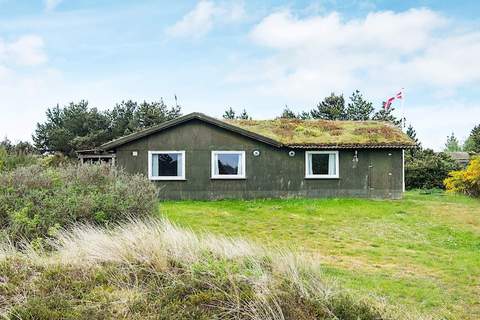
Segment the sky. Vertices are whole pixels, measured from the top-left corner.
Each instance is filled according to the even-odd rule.
[[[294,111],[310,110],[332,92],[349,96],[357,88],[378,109],[384,100],[405,87],[404,104],[394,103],[399,115],[404,114],[408,123],[413,125],[423,145],[440,151],[443,147],[447,136],[453,132],[461,141],[466,138],[473,126],[480,123],[480,1],[379,1],[357,0],[289,1],[204,1],[48,0],[0,0],[0,139],[7,136],[11,141],[30,140],[37,123],[44,121],[47,108],[85,99],[94,107],[105,110],[124,100],[151,101],[162,99],[172,106],[176,94],[184,113],[197,111],[219,118],[228,106],[240,111],[245,108],[254,119],[266,119],[278,116],[286,104]]]

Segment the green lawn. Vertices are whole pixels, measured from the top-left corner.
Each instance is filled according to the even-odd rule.
[[[210,232],[237,237],[245,237],[265,245],[276,247],[287,247],[297,251],[312,253],[322,259],[325,273],[336,277],[343,285],[356,291],[373,293],[385,297],[391,302],[411,306],[420,311],[462,319],[480,319],[480,201],[463,197],[449,196],[439,193],[427,195],[416,192],[408,192],[403,200],[321,199],[258,200],[252,201],[228,200],[212,202],[200,201],[162,202],[159,207],[159,214],[180,225],[202,232]]]

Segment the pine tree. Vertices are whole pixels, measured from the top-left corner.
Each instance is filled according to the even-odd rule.
[[[36,148],[42,152],[61,152],[67,155],[74,156],[76,150],[91,149],[109,140],[110,136],[109,131],[109,120],[105,113],[100,111],[95,108],[90,108],[87,101],[82,100],[78,103],[72,103],[62,108],[58,105],[55,107],[47,109],[46,116],[47,120],[43,123],[37,123],[37,127],[32,137]]]
[[[469,136],[464,142],[463,146],[463,150],[467,152],[475,152],[475,145],[473,140],[471,136]]]
[[[396,109],[392,107],[390,107],[387,109],[384,108],[386,102],[383,102],[383,105],[381,109],[376,112],[372,118],[374,120],[383,121],[387,121],[392,123],[397,126],[401,127],[402,120],[397,118],[393,115],[393,111]]]
[[[349,98],[351,102],[349,102],[346,111],[346,120],[369,120],[374,112],[374,108],[372,103],[365,100],[359,90],[355,90]]]
[[[282,119],[294,119],[299,117],[286,105],[283,111],[281,116],[279,117]]]
[[[119,137],[181,116],[181,107],[177,105],[169,108],[162,99],[160,101],[146,102],[139,103],[131,101],[125,101],[115,106],[112,110],[100,111],[95,108],[90,108],[87,101],[73,102],[63,107],[57,106],[47,109],[45,122],[37,123],[37,127],[32,137],[36,148],[41,152],[61,152],[67,155],[74,156],[77,150],[96,148],[103,143]],[[23,145],[22,150],[31,149],[31,146]]]
[[[407,135],[414,141],[417,148],[421,148],[421,144],[418,138],[417,139],[417,135],[416,131],[411,124],[410,124],[407,129],[406,132]]]
[[[464,147],[465,151],[480,153],[480,125],[476,125],[472,130],[469,137],[468,138],[465,142],[465,146]]]
[[[174,106],[169,108],[164,102],[161,97],[160,101],[147,102],[145,101],[139,104],[133,116],[133,122],[137,129],[141,129],[150,127],[181,116],[181,110],[180,106]]]
[[[307,111],[303,111],[297,115],[298,118],[302,120],[307,120],[312,119],[311,114],[311,113]]]
[[[470,135],[465,143],[465,151],[480,153],[480,124],[474,127],[470,133]]]
[[[13,150],[14,146],[10,140],[6,137],[2,140],[4,141],[0,141],[0,148],[1,148],[5,149],[7,153],[11,152]]]
[[[444,151],[451,152],[461,151],[462,149],[458,140],[455,136],[453,132],[452,133],[450,136],[447,136],[447,142],[446,140]]]
[[[414,155],[418,153],[416,152],[422,152],[422,148],[421,143],[417,137],[417,135],[416,131],[411,124],[407,127],[406,133],[415,143],[415,147],[406,150],[407,159],[411,159],[411,157],[416,156]],[[410,156],[410,158],[407,157]]]
[[[230,107],[226,110],[225,111],[223,115],[223,118],[226,119],[232,120],[236,118],[236,114],[234,110]]]
[[[344,120],[346,117],[345,106],[345,102],[343,94],[338,96],[331,92],[331,95],[326,97],[323,101],[318,104],[315,109],[311,110],[310,114],[312,118],[316,119],[335,120]]]
[[[245,109],[244,108],[242,112],[238,117],[237,115],[237,119],[246,120],[251,120],[251,117],[250,117]]]

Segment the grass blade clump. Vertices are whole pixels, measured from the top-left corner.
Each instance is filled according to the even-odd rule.
[[[106,230],[97,226],[84,224],[69,230],[63,230],[48,242],[53,251],[32,251],[0,250],[0,274],[5,275],[0,286],[0,315],[6,318],[65,319],[90,319],[95,318],[118,319],[352,319],[418,319],[417,315],[408,314],[371,298],[359,298],[339,289],[330,281],[323,277],[316,261],[287,252],[270,251],[245,241],[205,234],[199,235],[189,231],[180,229],[164,220],[144,219],[133,219],[128,222]]]

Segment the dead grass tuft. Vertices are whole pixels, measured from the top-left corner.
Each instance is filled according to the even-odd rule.
[[[83,224],[69,231],[63,230],[50,244],[54,249],[53,253],[29,248],[21,252],[6,244],[0,251],[0,273],[5,274],[8,284],[0,287],[0,296],[5,297],[0,303],[0,316],[7,318],[16,317],[75,319],[80,318],[150,318],[179,319],[184,318],[265,319],[421,319],[418,315],[387,305],[375,298],[369,297],[356,297],[339,289],[333,282],[322,277],[318,260],[284,251],[270,251],[243,240],[215,236],[208,234],[199,235],[187,230],[180,229],[164,220],[147,219],[143,220],[133,220],[109,230]]]

